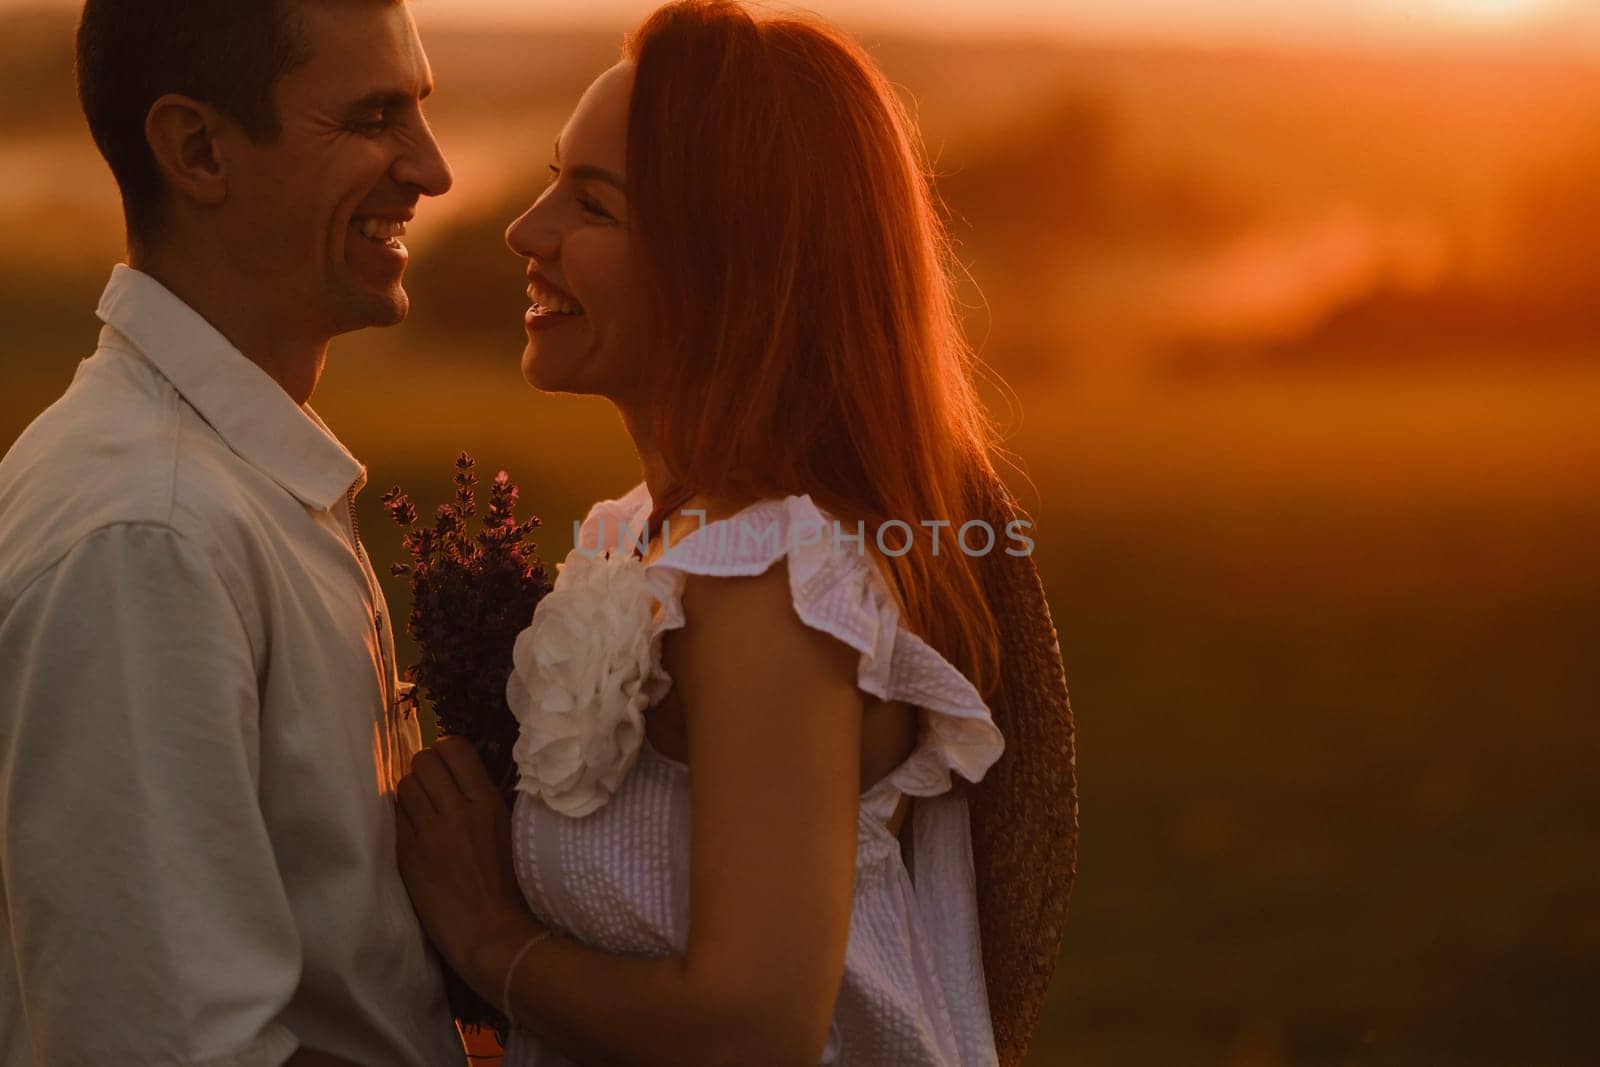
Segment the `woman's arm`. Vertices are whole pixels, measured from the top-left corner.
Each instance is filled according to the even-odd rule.
[[[575,1060],[602,1063],[816,1063],[824,1047],[843,969],[853,895],[863,697],[855,687],[856,655],[846,644],[803,625],[793,610],[784,560],[759,577],[689,577],[683,601],[689,625],[665,638],[664,664],[683,694],[688,720],[692,822],[690,928],[684,957],[646,958],[606,954],[560,936],[540,942],[518,963],[511,1005],[519,1024]],[[419,911],[436,943],[468,982],[496,1003],[512,956],[540,926],[523,904],[510,868],[508,816],[468,745],[447,742],[417,757],[412,775],[402,782],[401,861]]]

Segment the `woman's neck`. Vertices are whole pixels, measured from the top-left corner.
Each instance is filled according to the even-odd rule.
[[[618,403],[617,407],[627,432],[632,440],[636,454],[640,462],[648,493],[653,503],[660,502],[671,492],[671,476],[659,450],[655,446],[647,428],[650,422],[643,414],[630,406]]]
[[[666,533],[674,545],[706,523],[733,515],[751,502],[730,500],[695,491],[685,496],[674,482],[667,465],[645,429],[649,422],[636,412],[621,407],[623,421],[634,443],[655,517],[666,520]],[[656,557],[666,547],[659,528],[651,531],[651,544],[647,559]],[[667,511],[661,513],[664,504]]]

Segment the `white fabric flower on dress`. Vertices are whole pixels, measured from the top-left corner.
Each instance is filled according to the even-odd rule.
[[[652,601],[643,561],[624,553],[587,554],[575,548],[560,565],[552,588],[538,604],[531,625],[518,636],[513,652],[514,668],[507,685],[507,700],[521,727],[513,753],[520,773],[517,789],[542,799],[553,809],[572,818],[586,816],[605,804],[629,773],[644,739],[644,711],[656,697],[652,676],[659,657],[660,639],[652,640]]]

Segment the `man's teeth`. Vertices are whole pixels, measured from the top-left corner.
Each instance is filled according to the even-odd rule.
[[[528,296],[536,314],[557,314],[580,315],[584,313],[580,305],[573,302],[550,296],[535,293],[530,286]]]
[[[358,225],[359,230],[364,236],[376,240],[393,240],[404,236],[406,232],[406,221],[371,217],[359,220]]]

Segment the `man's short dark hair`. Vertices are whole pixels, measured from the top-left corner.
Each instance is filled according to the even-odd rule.
[[[79,98],[93,137],[119,185],[130,236],[137,244],[149,240],[160,226],[163,183],[145,134],[145,119],[152,104],[163,95],[178,92],[210,105],[237,121],[256,141],[271,141],[280,131],[274,91],[280,78],[310,59],[309,46],[296,19],[295,0],[85,0],[76,40],[76,69]]]

